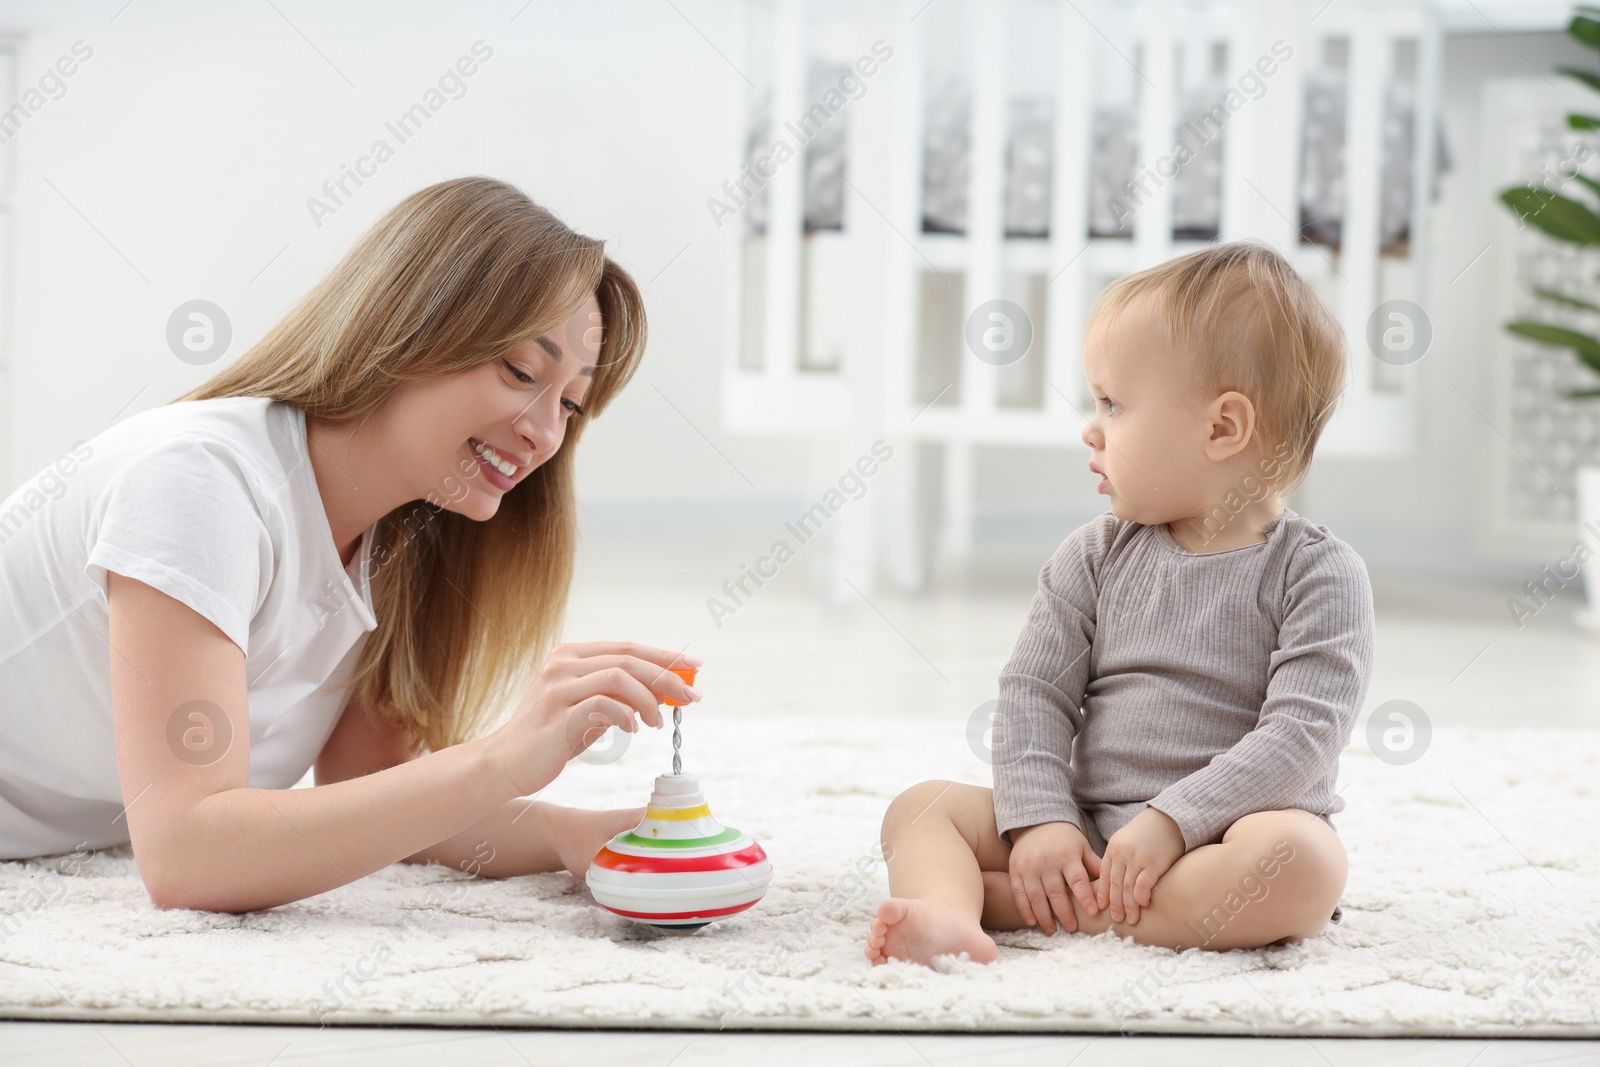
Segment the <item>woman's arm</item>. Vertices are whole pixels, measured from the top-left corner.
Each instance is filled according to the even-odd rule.
[[[552,806],[524,798],[515,798],[500,805],[468,828],[403,858],[405,862],[424,864],[433,861],[487,877],[505,877],[558,869],[561,864],[548,820]],[[405,728],[371,715],[358,696],[353,693],[315,763],[316,784],[320,786],[371,774],[419,758],[420,750]]]
[[[156,906],[239,912],[267,908],[323,892],[405,859],[464,831],[513,799],[541,789],[608,724],[637,729],[636,714],[654,725],[661,722],[653,689],[688,703],[699,695],[665,669],[673,654],[640,646],[598,644],[558,648],[509,724],[492,734],[369,774],[311,789],[268,790],[249,788],[249,722],[243,652],[209,621],[178,601],[138,581],[111,572],[108,576],[113,714],[120,777],[135,860]]]
[[[323,892],[369,874],[469,826],[515,794],[478,742],[467,743],[369,775],[315,789],[266,790],[249,788],[249,725],[243,652],[219,630],[189,607],[141,582],[113,573],[108,576],[113,707],[119,768],[130,837],[141,876],[155,905],[238,912],[266,908]]]

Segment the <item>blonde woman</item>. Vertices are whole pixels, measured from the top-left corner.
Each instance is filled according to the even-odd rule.
[[[699,661],[637,644],[605,642],[555,646],[575,555],[573,453],[578,437],[633,375],[645,345],[645,313],[636,286],[596,240],[578,234],[505,182],[469,177],[424,188],[396,206],[256,345],[207,383],[171,403],[124,419],[68,454],[0,504],[0,859],[129,844],[154,905],[236,912],[265,908],[327,891],[398,861],[444,863],[493,878],[565,868],[579,875],[605,839],[637,821],[640,810],[586,812],[528,800],[607,727],[661,726],[659,700],[700,698],[665,668]],[[315,788],[290,789],[313,766]]]

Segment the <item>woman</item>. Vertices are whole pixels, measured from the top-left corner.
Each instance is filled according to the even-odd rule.
[[[126,418],[80,447],[0,506],[0,859],[129,843],[154,905],[238,912],[269,907],[330,890],[397,861],[441,862],[497,877],[564,868],[580,874],[605,839],[638,821],[640,810],[581,812],[528,800],[607,727],[660,726],[659,699],[699,699],[667,666],[699,663],[656,648],[611,642],[557,646],[535,670],[558,630],[574,559],[573,445],[634,372],[646,341],[643,304],[632,280],[603,250],[502,181],[470,177],[429,186],[395,206],[260,342],[212,380],[170,404]],[[508,720],[486,733],[489,717],[516,702]],[[289,789],[314,765],[316,788]]]

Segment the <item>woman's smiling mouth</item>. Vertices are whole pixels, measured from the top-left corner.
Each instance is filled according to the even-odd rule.
[[[503,491],[513,488],[516,483],[515,476],[521,467],[488,444],[469,437],[468,446],[474,453],[487,480],[493,485]]]

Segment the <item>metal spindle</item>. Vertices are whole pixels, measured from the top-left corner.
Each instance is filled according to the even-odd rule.
[[[681,707],[673,706],[673,718],[674,728],[672,744],[673,750],[672,773],[676,775],[681,774],[681,758],[680,754],[681,740]]]

